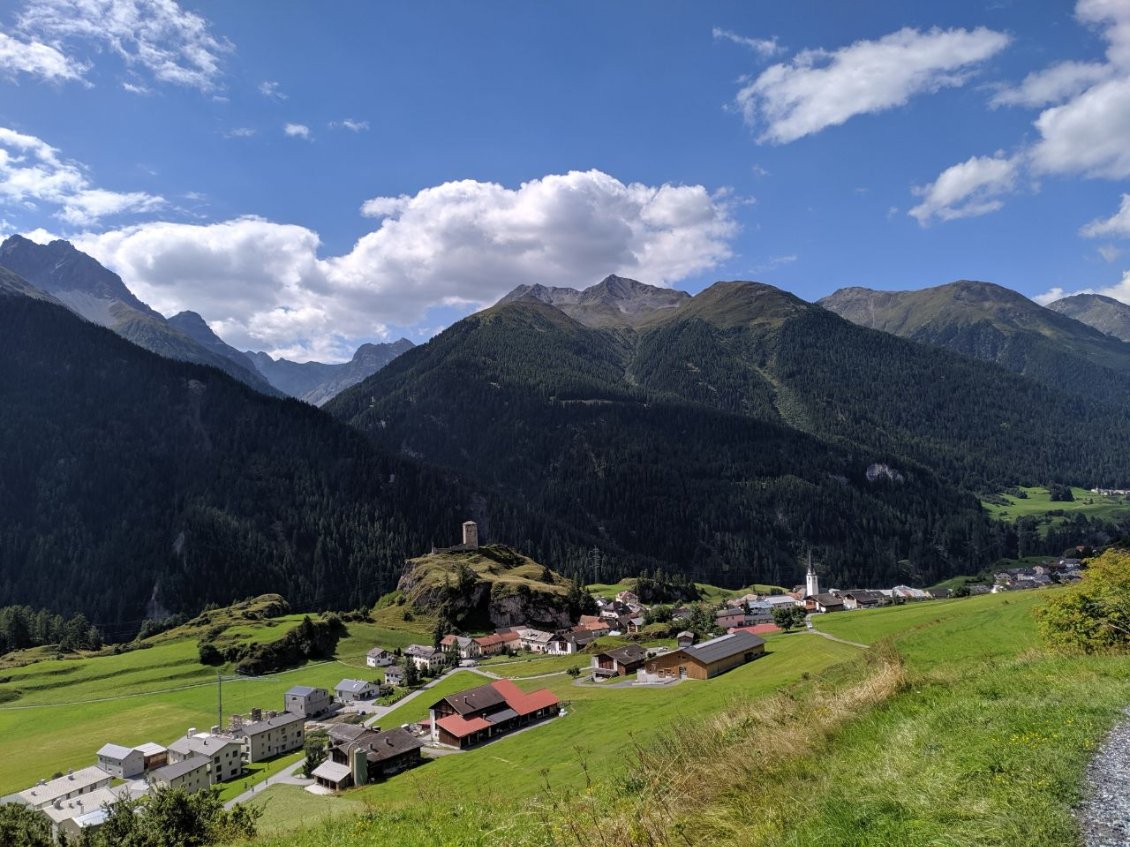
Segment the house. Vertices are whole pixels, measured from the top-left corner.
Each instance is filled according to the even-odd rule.
[[[913,588],[903,585],[897,585],[892,590],[892,597],[904,600],[926,600],[931,599],[929,593],[921,589]]]
[[[844,610],[855,610],[863,608],[873,608],[886,604],[886,598],[880,592],[858,589],[840,593],[840,597],[843,602]]]
[[[933,599],[946,599],[951,597],[953,593],[951,589],[945,588],[934,588],[929,591]]]
[[[624,646],[607,650],[593,656],[591,662],[592,676],[605,678],[615,676],[625,676],[636,671],[643,666],[646,658],[646,650],[639,645],[631,644]]]
[[[241,740],[243,761],[249,764],[258,762],[302,748],[305,742],[305,718],[301,715],[290,712],[284,712],[280,714],[268,713],[268,717],[246,723],[240,722],[239,727],[233,726],[233,735]]]
[[[564,632],[555,634],[548,644],[546,653],[556,655],[571,655],[582,651],[596,640],[595,635],[589,630],[580,627]]]
[[[405,674],[405,670],[399,666],[393,665],[387,668],[385,672],[385,684],[392,686],[404,686],[406,682]]]
[[[991,593],[992,590],[990,586],[983,584],[969,584],[968,587],[970,596],[982,595]]]
[[[144,771],[148,772],[156,769],[162,767],[167,764],[167,748],[153,742],[147,742],[134,748],[142,753],[143,757],[143,765]]]
[[[547,689],[541,689],[527,694],[509,680],[500,679],[487,684],[450,695],[433,704],[429,711],[432,730],[432,741],[459,748],[469,747],[557,714],[561,708],[558,698]]]
[[[636,593],[629,590],[625,590],[618,593],[615,598],[618,602],[629,606],[634,605],[638,606],[640,603],[640,598]]]
[[[394,661],[394,656],[389,652],[379,647],[375,647],[368,651],[366,658],[366,662],[367,666],[373,668],[390,666]]]
[[[772,595],[762,598],[762,602],[766,603],[771,609],[779,607],[792,607],[798,605],[798,601],[793,596],[786,594],[780,595]]]
[[[92,766],[75,771],[71,771],[64,775],[51,780],[41,780],[37,785],[18,793],[15,798],[17,802],[35,809],[42,809],[53,804],[57,801],[67,801],[109,786],[113,778],[110,773],[97,766]]]
[[[378,689],[373,683],[355,679],[342,679],[335,687],[335,693],[337,698],[341,703],[346,704],[361,700],[368,700],[378,696]]]
[[[765,653],[765,640],[749,632],[737,632],[714,638],[696,645],[681,648],[647,660],[644,669],[639,672],[638,678],[639,682],[655,682],[665,680],[688,678],[703,680],[712,678],[734,668],[754,660]]]
[[[331,710],[333,706],[333,701],[328,691],[324,688],[296,685],[287,690],[284,696],[284,710],[308,718],[317,717]]]
[[[638,615],[627,618],[626,623],[627,632],[634,634],[639,633],[645,625],[646,620],[644,616],[640,615]]]
[[[243,769],[242,742],[234,738],[206,733],[196,733],[194,729],[189,729],[185,736],[171,743],[168,747],[168,756],[170,764],[175,764],[197,756],[211,761],[211,783],[217,783],[233,779],[241,775]]]
[[[608,635],[611,631],[611,627],[608,622],[599,616],[585,615],[581,615],[579,620],[578,627],[582,627],[587,630],[593,633],[595,637],[600,637]]]
[[[97,751],[97,766],[117,778],[128,779],[141,775],[145,770],[145,757],[140,750],[111,743],[107,743]]]
[[[180,789],[190,794],[206,789],[212,784],[212,769],[209,761],[206,757],[196,756],[167,765],[152,772],[149,776],[149,780],[153,786],[171,789]]]
[[[318,766],[311,774],[318,785],[336,792],[353,785],[351,768],[347,765],[335,762],[331,759],[327,759]]]
[[[352,739],[340,741],[330,747],[330,759],[335,764],[347,767],[350,771],[350,783],[363,784],[376,781],[420,764],[423,742],[403,728],[384,731],[365,730]],[[337,790],[343,787],[339,781]]]
[[[440,644],[440,649],[445,652],[453,650],[457,652],[460,659],[465,660],[480,658],[482,651],[479,645],[474,639],[453,634],[445,635]]]
[[[497,633],[484,636],[476,637],[472,639],[479,647],[481,656],[488,656],[495,655],[504,651],[506,643],[500,634]]]
[[[680,648],[689,647],[694,643],[695,637],[694,633],[690,631],[682,631],[676,635],[677,646]]]
[[[814,613],[827,613],[844,611],[846,607],[842,598],[833,593],[820,593],[818,594],[805,596],[804,601],[804,606],[807,612]]]
[[[417,670],[430,674],[446,666],[446,656],[442,651],[422,645],[412,644],[403,650],[403,655],[416,666]]]
[[[63,836],[76,839],[80,836],[83,830],[95,828],[106,820],[105,809],[117,802],[124,796],[131,796],[128,790],[123,786],[119,788],[104,787],[68,800],[59,799],[39,811],[51,821],[51,831],[54,838],[58,839]]]
[[[552,633],[528,627],[523,627],[516,630],[521,648],[530,652],[539,653],[545,653],[549,652],[549,644],[553,637]]]
[[[715,626],[724,628],[744,625],[745,619],[745,612],[743,608],[723,608],[715,612]]]

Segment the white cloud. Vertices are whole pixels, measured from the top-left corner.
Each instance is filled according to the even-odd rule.
[[[296,123],[287,123],[284,127],[285,136],[301,138],[307,140],[311,140],[311,132],[308,126]]]
[[[1107,245],[1101,245],[1096,248],[1101,258],[1108,263],[1112,263],[1122,256],[1124,251],[1121,249],[1109,244]]]
[[[924,227],[935,219],[945,221],[982,215],[999,209],[1003,204],[1001,197],[1015,189],[1020,167],[1018,158],[1006,158],[999,154],[992,157],[974,157],[945,169],[932,184],[914,188],[913,193],[922,199],[921,203],[908,211]]]
[[[787,143],[842,123],[857,115],[882,111],[905,104],[912,96],[964,84],[973,68],[1004,49],[1010,41],[1009,36],[983,28],[921,31],[905,28],[873,41],[859,41],[835,51],[807,50],[796,54],[790,62],[771,66],[741,88],[736,101],[748,125],[761,129],[760,142]]]
[[[72,68],[86,68],[69,54],[72,50],[85,48],[93,54],[107,51],[117,54],[131,69],[147,71],[155,80],[193,87],[205,91],[215,88],[222,71],[222,58],[233,49],[230,42],[211,33],[208,21],[198,14],[184,10],[173,0],[34,0],[27,4],[17,19],[16,31],[40,47],[45,46],[66,58]]]
[[[256,130],[248,127],[237,127],[223,133],[225,138],[242,138],[240,139],[250,138],[256,135]]]
[[[1130,146],[1125,142],[1130,135],[1130,76],[1122,76],[1098,84],[1064,104],[1044,111],[1034,123],[1041,137],[1031,150],[1032,165],[1038,172],[1068,174],[1118,179],[1130,176]]]
[[[1032,297],[1032,300],[1042,306],[1047,306],[1051,303],[1064,298],[1072,294],[1085,293],[1093,293],[1093,289],[1088,289],[1072,292],[1065,291],[1062,287],[1053,287],[1046,292]]]
[[[761,39],[743,36],[732,31],[718,27],[714,27],[712,33],[714,40],[725,40],[752,50],[760,56],[765,58],[769,58],[783,52],[784,48],[778,45],[777,38]]]
[[[54,46],[33,41],[29,42],[20,41],[0,31],[0,72],[13,76],[24,74],[36,77],[49,82],[58,82],[80,80],[87,70],[87,66],[65,55]]]
[[[1124,271],[1121,279],[1112,285],[1104,287],[1090,287],[1072,291],[1068,291],[1060,287],[1055,287],[1044,293],[1031,298],[1036,302],[1045,306],[1054,301],[1078,294],[1096,294],[1106,296],[1130,305],[1130,271]]]
[[[1110,217],[1105,219],[1096,219],[1081,228],[1080,234],[1089,238],[1110,237],[1130,237],[1130,194],[1122,194],[1120,209]]]
[[[122,88],[127,92],[140,95],[147,95],[151,93],[150,89],[143,85],[132,83],[127,81],[122,83]]]
[[[267,80],[260,83],[258,87],[259,93],[266,97],[282,101],[288,99],[288,96],[280,90],[280,84],[276,81]]]
[[[991,100],[993,106],[1021,106],[1035,108],[1062,102],[1081,93],[1095,83],[1110,76],[1112,71],[1111,66],[1100,63],[1066,61],[1029,74],[1018,87],[1001,89]]]
[[[55,207],[55,216],[64,222],[77,226],[89,226],[101,218],[131,212],[152,212],[166,205],[163,198],[142,192],[114,192],[92,185],[82,166],[61,156],[59,151],[37,137],[0,127],[0,204],[18,207],[33,207],[41,203]]]
[[[367,121],[361,121],[350,118],[346,118],[340,122],[336,121],[329,124],[330,129],[344,128],[356,133],[369,130],[371,124]]]
[[[665,285],[717,265],[731,256],[729,241],[738,232],[725,200],[699,186],[625,184],[599,170],[546,176],[515,188],[468,180],[447,183],[397,198],[374,197],[364,207],[381,222],[343,255],[319,258],[319,235],[306,228],[251,217],[207,225],[149,223],[76,239],[77,245],[120,273],[137,295],[165,313],[191,308],[206,316],[227,340],[239,347],[287,353],[298,357],[347,358],[359,339],[378,337],[388,325],[406,326],[420,322],[435,307],[481,308],[519,284],[588,285],[613,272]]]

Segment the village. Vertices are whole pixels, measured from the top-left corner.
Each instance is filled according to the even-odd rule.
[[[204,731],[192,726],[165,745],[151,741],[131,747],[109,739],[93,753],[90,766],[57,774],[0,801],[28,806],[49,818],[54,835],[72,838],[105,822],[111,805],[123,799],[138,800],[159,789],[180,789],[189,794],[245,779],[248,765],[273,761],[305,751],[306,759],[290,765],[280,776],[314,794],[333,795],[388,778],[438,756],[470,753],[499,739],[569,715],[569,705],[545,687],[527,691],[502,674],[508,660],[575,656],[576,663],[548,675],[568,674],[578,686],[663,688],[684,683],[704,683],[766,655],[766,635],[812,628],[811,616],[952,597],[951,589],[929,591],[902,585],[887,589],[821,589],[819,575],[810,558],[803,587],[730,597],[711,606],[703,603],[645,604],[630,588],[593,598],[593,613],[581,614],[569,626],[551,631],[524,625],[503,626],[487,632],[437,632],[434,644],[416,643],[397,648],[376,644],[365,655],[366,674],[341,679],[333,689],[296,683],[286,691],[280,703],[231,716]],[[995,573],[994,585],[968,584],[959,596],[1045,587],[1079,578],[1081,561],[1063,558]],[[482,675],[484,683],[438,697],[428,705],[426,719],[384,727],[381,718],[395,706],[427,695],[436,683],[459,670]],[[469,521],[462,526],[462,551],[478,548],[477,526]],[[254,794],[253,786],[227,805]]]

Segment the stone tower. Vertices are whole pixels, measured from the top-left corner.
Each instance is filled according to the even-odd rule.
[[[465,521],[462,526],[462,546],[475,549],[479,547],[478,531],[476,523],[472,521]]]
[[[811,596],[819,594],[819,580],[813,564],[811,553],[809,553],[807,562],[806,583],[806,595]]]

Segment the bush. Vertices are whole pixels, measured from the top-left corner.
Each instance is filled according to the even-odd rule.
[[[1041,635],[1051,646],[1090,653],[1130,650],[1130,605],[1126,602],[1130,594],[1130,552],[1111,549],[1096,559],[1091,559],[1080,583],[1064,591],[1036,610]]]

